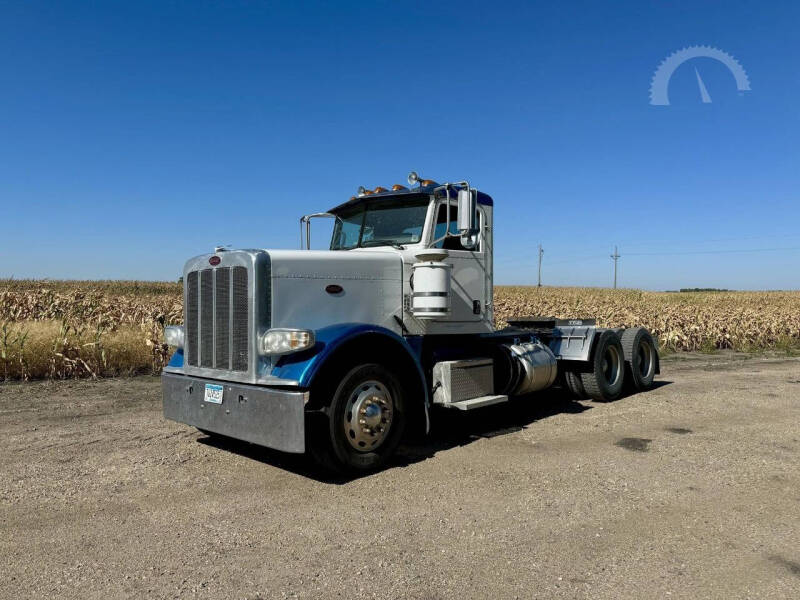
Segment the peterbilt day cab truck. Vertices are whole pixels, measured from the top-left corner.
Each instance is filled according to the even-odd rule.
[[[431,410],[467,411],[517,398],[535,403],[534,393],[560,383],[578,397],[606,401],[618,398],[624,390],[639,391],[649,389],[660,366],[655,342],[645,328],[600,329],[593,320],[514,317],[505,329],[495,329],[493,303],[493,199],[465,182],[439,184],[410,173],[408,186],[364,190],[329,211],[300,218],[301,250],[223,249],[190,259],[184,266],[184,326],[167,326],[164,339],[177,349],[162,376],[164,417],[196,427],[209,435],[227,436],[288,452],[310,452],[322,464],[334,470],[356,472],[380,468],[407,432],[429,432]],[[329,251],[310,251],[311,220],[317,217],[335,218]]]

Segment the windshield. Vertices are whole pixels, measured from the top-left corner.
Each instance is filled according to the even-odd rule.
[[[369,200],[351,208],[338,211],[331,242],[331,250],[345,250],[358,247],[391,246],[418,243],[421,239],[429,201],[427,197],[412,199],[407,198],[391,199],[384,198]]]

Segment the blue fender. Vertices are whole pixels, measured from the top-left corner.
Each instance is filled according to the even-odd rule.
[[[405,338],[386,328],[370,324],[356,323],[344,323],[321,328],[315,331],[315,345],[310,350],[283,356],[272,369],[271,375],[278,378],[298,381],[301,387],[310,387],[315,377],[327,360],[342,344],[368,334],[378,334],[386,337],[400,344],[406,351],[416,367],[421,386],[424,391],[424,402],[427,430],[428,422],[429,390],[425,382],[424,372],[419,359],[419,354]]]
[[[424,383],[424,374],[417,354],[405,338],[386,328],[374,325],[359,323],[346,323],[325,327],[315,331],[315,346],[306,351],[283,356],[272,369],[271,376],[298,381],[301,387],[308,387],[312,384],[314,377],[327,359],[343,344],[365,334],[380,334],[398,343],[406,350],[416,366],[422,382]]]
[[[167,366],[177,368],[183,368],[184,364],[184,352],[183,348],[178,348],[171,358]]]

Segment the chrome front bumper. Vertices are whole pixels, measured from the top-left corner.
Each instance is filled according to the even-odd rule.
[[[163,401],[163,410],[165,418],[190,425],[197,428],[287,452],[300,453],[305,452],[305,433],[304,408],[309,392],[291,391],[163,372],[162,377]],[[223,385],[223,403],[217,404],[204,401],[205,383]]]

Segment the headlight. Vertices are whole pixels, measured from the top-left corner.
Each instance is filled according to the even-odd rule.
[[[312,347],[315,342],[314,332],[309,330],[289,329],[271,329],[260,335],[258,341],[259,352],[264,355],[274,355],[290,353],[306,349]]]
[[[170,346],[174,346],[182,349],[184,345],[184,326],[166,326],[164,330],[164,338],[166,343]]]

